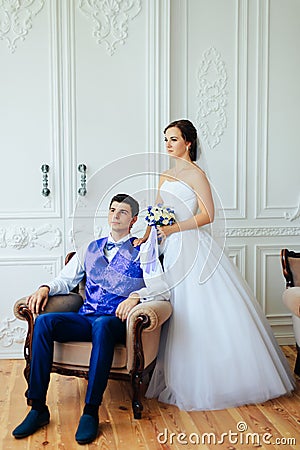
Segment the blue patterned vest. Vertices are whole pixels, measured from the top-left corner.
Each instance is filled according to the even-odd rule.
[[[118,305],[129,296],[129,294],[146,286],[143,279],[143,274],[138,257],[140,247],[133,247],[132,242],[135,238],[125,241],[109,264],[103,250],[107,241],[107,237],[92,242],[88,247],[85,259],[86,283],[86,299],[83,305],[79,311],[80,314],[114,315]]]

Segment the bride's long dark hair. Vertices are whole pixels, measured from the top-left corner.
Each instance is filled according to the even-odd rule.
[[[173,127],[177,127],[181,132],[181,134],[184,140],[191,143],[191,145],[189,149],[189,154],[192,161],[196,161],[197,157],[197,143],[198,145],[197,131],[195,127],[192,123],[192,122],[186,119],[182,119],[171,122],[164,130],[164,135],[168,129]]]

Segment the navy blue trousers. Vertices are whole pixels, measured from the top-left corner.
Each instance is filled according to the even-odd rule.
[[[70,312],[64,313],[48,313],[37,317],[34,328],[32,347],[32,355],[28,396],[29,399],[45,402],[49,383],[53,356],[54,341],[62,342],[73,341],[92,341],[92,348],[90,360],[88,383],[85,402],[96,406],[101,404],[104,391],[107,385],[110,370],[112,363],[114,351],[114,347],[116,343],[125,343],[126,339],[126,321],[123,322],[115,316],[105,315],[107,316],[86,315]]]

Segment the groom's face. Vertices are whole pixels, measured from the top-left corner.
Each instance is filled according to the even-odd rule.
[[[130,229],[133,224],[137,219],[137,217],[132,217],[132,213],[131,206],[126,203],[119,203],[115,201],[111,204],[109,211],[108,218],[108,223],[112,230],[120,234],[124,234],[124,235],[128,234]]]

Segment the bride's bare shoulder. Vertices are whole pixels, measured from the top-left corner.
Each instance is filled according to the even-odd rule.
[[[174,169],[167,169],[167,170],[163,172],[160,176],[160,183],[159,183],[160,185],[166,180],[174,179]]]
[[[197,165],[194,163],[193,162],[193,166],[190,167],[189,172],[190,176],[193,177],[206,177],[206,175],[204,171]]]
[[[170,168],[172,169],[168,169],[163,172],[162,171],[161,177],[166,177],[171,176],[174,171],[174,169]]]
[[[190,177],[191,181],[193,184],[194,185],[199,183],[208,182],[208,180],[206,174],[199,166],[195,165],[194,164],[194,168],[190,171]]]

